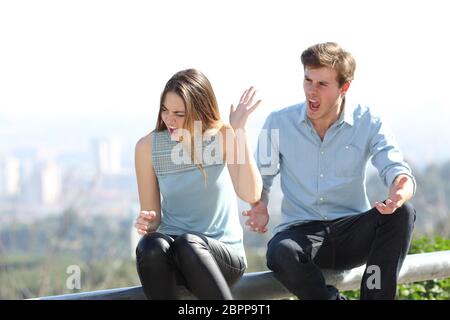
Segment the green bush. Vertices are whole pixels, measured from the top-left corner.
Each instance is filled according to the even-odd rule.
[[[398,285],[398,299],[405,300],[446,300],[450,299],[450,278],[445,278],[447,279],[433,280]],[[437,236],[433,239],[425,237],[421,237],[413,240],[410,247],[409,254],[421,253],[439,251],[450,250],[450,239],[447,239]],[[351,291],[347,291],[342,293],[351,299],[359,299],[360,294],[359,290],[355,290]]]

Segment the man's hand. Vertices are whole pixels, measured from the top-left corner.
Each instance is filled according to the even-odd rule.
[[[399,175],[395,180],[390,190],[388,199],[384,203],[380,202],[375,202],[375,206],[378,211],[382,214],[392,214],[407,201],[412,197],[414,188],[412,180],[409,176],[405,175]]]
[[[157,223],[156,215],[155,211],[140,211],[139,215],[134,226],[136,227],[138,233],[142,235],[147,235],[150,231],[155,231],[158,226],[155,227],[155,223]]]
[[[244,223],[249,226],[251,231],[261,233],[265,233],[267,230],[266,226],[267,226],[269,220],[269,216],[266,204],[261,201],[259,201],[253,204],[251,210],[243,211],[242,214],[250,218]]]

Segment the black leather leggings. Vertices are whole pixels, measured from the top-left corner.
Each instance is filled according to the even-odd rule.
[[[177,290],[177,285],[184,285],[196,298],[204,300],[232,300],[230,287],[238,281],[245,271],[245,264],[242,258],[226,245],[214,239],[198,234],[187,233],[179,236],[170,236],[155,232],[141,238],[136,249],[136,264],[139,277],[145,294],[148,299],[178,299]]]

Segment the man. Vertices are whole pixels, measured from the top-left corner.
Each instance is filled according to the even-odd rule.
[[[243,214],[249,217],[246,223],[255,232],[265,232],[269,217],[267,209],[269,192],[275,175],[280,174],[283,197],[281,208],[281,222],[274,228],[274,235],[268,244],[267,265],[282,284],[300,299],[344,299],[334,287],[326,285],[321,269],[349,269],[367,263],[361,283],[361,299],[395,299],[398,275],[410,244],[415,218],[415,209],[407,202],[415,192],[415,180],[386,124],[367,107],[353,102],[346,96],[353,78],[356,64],[351,54],[345,51],[337,43],[323,43],[312,46],[303,52],[301,58],[304,69],[304,80],[303,84],[306,101],[270,114],[260,134],[256,158],[264,183],[261,199]],[[366,168],[369,158],[378,171],[381,179],[389,189],[387,199],[370,207],[365,188]]]

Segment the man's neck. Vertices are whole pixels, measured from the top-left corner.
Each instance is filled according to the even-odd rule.
[[[328,129],[338,120],[342,113],[344,109],[345,105],[345,100],[344,100],[340,103],[340,107],[338,107],[339,112],[332,117],[323,119],[314,120],[310,120],[314,128],[322,141],[324,141],[323,140]]]

